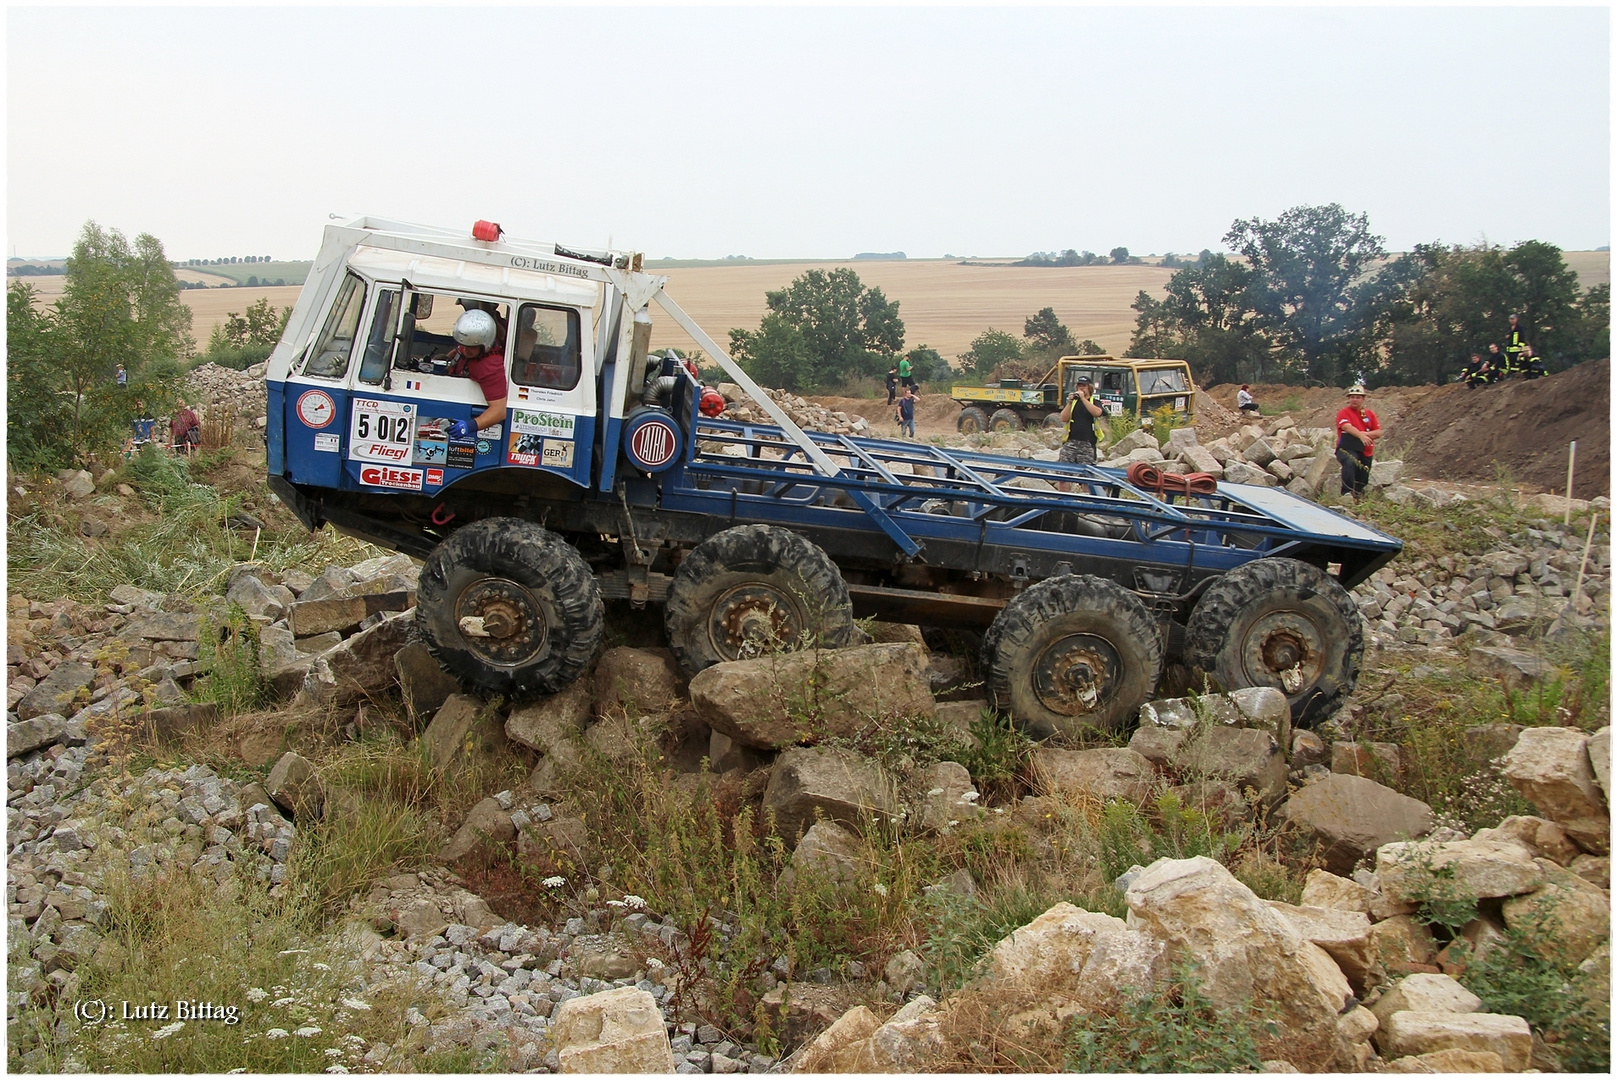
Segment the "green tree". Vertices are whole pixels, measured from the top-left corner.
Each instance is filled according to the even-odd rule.
[[[1076,347],[1070,330],[1059,321],[1052,307],[1045,307],[1024,322],[1024,336],[1029,342],[1032,350],[1052,358],[1073,353]]]
[[[1245,257],[1257,275],[1248,291],[1261,329],[1280,345],[1297,353],[1310,377],[1338,383],[1364,362],[1371,343],[1365,333],[1365,309],[1353,292],[1354,283],[1385,253],[1383,238],[1370,233],[1367,214],[1349,214],[1339,204],[1295,207],[1271,222],[1256,218],[1235,221],[1223,242]]]
[[[1077,343],[1074,351],[1079,355],[1105,355],[1106,349],[1092,339],[1087,338],[1082,341]]]
[[[6,348],[7,372],[7,453],[12,465],[23,468],[62,467],[70,461],[69,447],[58,437],[72,420],[67,398],[60,390],[60,368],[53,315],[35,308],[35,294],[31,285],[15,280],[7,291]]]
[[[956,373],[945,358],[935,349],[928,346],[923,343],[907,352],[905,356],[911,363],[913,376],[919,383],[948,382],[954,378]]]
[[[776,370],[793,373],[794,381],[773,383],[783,389],[800,390],[838,382],[852,375],[880,375],[904,348],[904,328],[896,302],[887,300],[879,288],[866,288],[852,269],[844,267],[829,271],[809,270],[783,289],[766,292],[768,311],[796,331],[810,361],[806,367],[775,362],[795,355],[796,347],[778,326],[767,328],[761,323],[758,332],[731,330],[731,344],[738,354],[756,358],[769,357]]]
[[[1244,263],[1204,252],[1205,257],[1175,273],[1166,287],[1166,296],[1158,301],[1141,289],[1132,307],[1138,312],[1135,331],[1126,355],[1132,357],[1171,357],[1189,361],[1199,382],[1256,381],[1282,370],[1271,342],[1258,326],[1251,294],[1258,274]]]
[[[1020,361],[1024,358],[1022,341],[1008,333],[990,328],[972,341],[970,349],[959,356],[964,368],[980,378],[987,378],[1001,364]]]
[[[765,386],[795,390],[811,388],[815,385],[815,359],[802,332],[784,316],[777,312],[768,312],[763,316],[758,332],[749,332],[736,328],[730,330],[731,352],[749,375]]]

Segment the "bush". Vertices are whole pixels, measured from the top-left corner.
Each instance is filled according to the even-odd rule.
[[[1192,966],[1179,965],[1168,985],[1154,991],[1127,990],[1115,1009],[1077,1015],[1069,1023],[1066,1033],[1066,1069],[1082,1073],[1220,1073],[1260,1071],[1263,1043],[1277,1035],[1277,1029],[1261,1007],[1251,1005],[1235,1008],[1217,1006],[1204,992]]]

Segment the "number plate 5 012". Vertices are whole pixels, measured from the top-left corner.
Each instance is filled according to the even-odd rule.
[[[382,400],[357,398],[352,401],[349,458],[399,463],[409,461],[413,450],[415,411],[413,404]]]

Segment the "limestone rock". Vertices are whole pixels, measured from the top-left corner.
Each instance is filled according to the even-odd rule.
[[[1337,1021],[1352,992],[1347,980],[1327,954],[1300,935],[1293,926],[1214,860],[1199,857],[1185,860],[1160,859],[1135,877],[1126,894],[1130,929],[1142,930],[1167,944],[1170,956],[1183,957],[1196,965],[1209,998],[1226,1007],[1243,1007],[1254,1000],[1274,1004],[1283,1058],[1322,1069],[1340,1066],[1355,1056],[1339,1037]]]
[[[509,811],[502,808],[496,798],[490,797],[478,802],[467,815],[465,821],[438,856],[442,861],[451,862],[464,857],[482,845],[491,844],[498,845],[514,839],[516,831]]]
[[[1609,938],[1611,902],[1605,891],[1577,874],[1546,859],[1537,859],[1543,882],[1533,891],[1504,901],[1503,914],[1507,927],[1532,944],[1541,955],[1574,963],[1590,955],[1601,942]]]
[[[1073,992],[1073,1000],[1081,1010],[1094,1011],[1116,1005],[1122,993],[1148,994],[1166,975],[1166,951],[1163,943],[1150,935],[1134,929],[1100,930],[1079,973]]]
[[[1511,690],[1531,685],[1553,674],[1554,666],[1539,656],[1515,648],[1478,646],[1471,649],[1468,664],[1471,673],[1485,680],[1498,680]]]
[[[1534,855],[1548,859],[1562,866],[1569,866],[1581,853],[1562,828],[1553,822],[1536,816],[1514,815],[1503,819],[1496,828],[1479,830],[1472,838],[1476,840],[1507,839],[1526,846]]]
[[[1135,750],[1124,748],[1100,748],[1088,750],[1066,750],[1042,747],[1032,753],[1033,774],[1046,793],[1084,794],[1100,800],[1120,799],[1138,801],[1146,796],[1154,774],[1151,763]]]
[[[59,713],[46,713],[8,725],[6,743],[7,758],[12,758],[28,754],[54,744],[83,745],[86,738],[83,721],[71,721]]]
[[[1416,902],[1429,898],[1434,886],[1434,875],[1442,875],[1440,885],[1461,897],[1481,898],[1514,896],[1536,889],[1543,877],[1530,849],[1512,839],[1470,839],[1442,843],[1420,842],[1398,842],[1386,844],[1377,853],[1376,876],[1383,892],[1389,899]]]
[[[1335,909],[1342,911],[1370,913],[1377,894],[1355,881],[1335,875],[1319,868],[1310,871],[1305,880],[1301,901],[1302,906]]]
[[[1357,861],[1385,844],[1401,838],[1422,836],[1432,828],[1435,818],[1429,806],[1366,778],[1334,773],[1295,792],[1280,809],[1279,816],[1311,832],[1323,846],[1327,869],[1339,875],[1349,875]]]
[[[440,709],[419,738],[425,746],[433,767],[441,772],[476,760],[499,760],[509,744],[504,729],[495,716],[485,715],[484,705],[479,699],[463,694],[453,694]]]
[[[873,760],[855,751],[838,747],[790,748],[777,758],[764,794],[764,806],[774,808],[779,834],[790,839],[813,824],[816,809],[829,819],[859,830],[863,817],[891,818],[897,815],[898,803],[894,785]]]
[[[26,721],[51,713],[71,717],[88,699],[88,691],[96,679],[96,670],[91,665],[74,661],[63,661],[18,701],[14,710],[20,720]]]
[[[1540,727],[1525,729],[1504,761],[1504,775],[1514,788],[1537,807],[1542,815],[1559,824],[1581,848],[1593,854],[1610,854],[1610,818],[1603,792],[1596,783],[1587,748],[1589,737],[1577,729]]]
[[[632,987],[624,987],[572,998],[560,1004],[552,1018],[550,1036],[560,1062],[560,1071],[568,1073],[672,1073],[675,1069],[672,1049],[656,1001],[648,992]]]
[[[297,754],[289,751],[278,760],[263,785],[273,801],[300,822],[319,818],[323,809],[324,791],[311,763]]]
[[[461,689],[459,681],[442,668],[426,647],[419,642],[409,642],[395,654],[394,660],[402,699],[413,728],[419,731],[450,696]]]
[[[1009,1000],[1049,997],[1054,994],[1072,995],[1076,992],[1079,976],[1101,936],[1126,931],[1127,923],[1113,916],[1088,911],[1062,901],[997,943],[989,953],[983,983],[992,987],[992,996]]]
[[[925,651],[912,643],[866,645],[836,650],[808,650],[716,664],[695,675],[689,686],[690,697],[704,723],[744,745],[774,750],[829,736],[851,736],[874,719],[934,715],[935,703],[929,691]]]
[[[385,612],[402,612],[414,606],[415,594],[406,590],[385,593],[296,601],[290,605],[287,615],[290,628],[299,637],[334,631],[345,633],[358,627],[369,616]]]
[[[1383,1021],[1393,1013],[1402,1011],[1469,1013],[1480,1011],[1482,1004],[1481,999],[1447,974],[1415,973],[1400,979],[1382,994],[1370,1008]]]
[[[1609,725],[1600,729],[1590,736],[1586,747],[1595,781],[1605,799],[1606,805],[1610,806],[1611,729]]]
[[[832,821],[820,820],[813,824],[798,843],[792,856],[792,869],[801,872],[809,870],[840,883],[852,882],[857,876],[860,866],[866,856],[864,845],[858,836]]]
[[[385,615],[380,622],[350,637],[340,645],[316,657],[294,702],[311,703],[339,707],[367,699],[396,684],[398,673],[394,657],[405,645],[413,628],[413,615],[407,611]]]
[[[919,824],[923,829],[944,830],[953,823],[980,818],[985,810],[976,804],[977,792],[965,767],[955,762],[946,761],[935,763],[922,772],[918,784],[919,792],[916,802],[919,808]]]
[[[1283,916],[1302,937],[1324,949],[1337,964],[1357,994],[1363,995],[1371,979],[1375,958],[1370,936],[1371,923],[1367,914],[1334,908],[1291,905],[1278,901],[1266,901],[1269,907]]]
[[[1371,942],[1377,961],[1388,974],[1396,975],[1425,970],[1436,971],[1437,942],[1427,927],[1408,914],[1399,914],[1375,923],[1371,927]]]
[[[870,1039],[881,1026],[881,1021],[865,1005],[857,1005],[845,1013],[811,1043],[795,1064],[793,1071],[801,1073],[871,1073],[876,1071],[870,1048]]]
[[[594,678],[596,716],[606,717],[614,709],[626,709],[637,717],[665,713],[682,695],[684,681],[671,651],[664,649],[642,649],[615,647],[604,652],[598,662]]]
[[[1385,1057],[1392,1058],[1425,1054],[1446,1049],[1498,1053],[1506,1071],[1521,1072],[1529,1066],[1532,1053],[1532,1035],[1527,1021],[1521,1017],[1483,1013],[1419,1012],[1407,1010],[1388,1014],[1374,1039]]]
[[[1381,1071],[1391,1073],[1497,1073],[1505,1071],[1503,1061],[1496,1052],[1453,1049],[1397,1058],[1384,1064]]]

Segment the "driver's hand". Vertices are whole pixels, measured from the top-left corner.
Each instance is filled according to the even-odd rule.
[[[458,439],[462,439],[470,437],[475,431],[467,420],[461,419],[457,419],[449,426],[448,431],[451,437]]]

